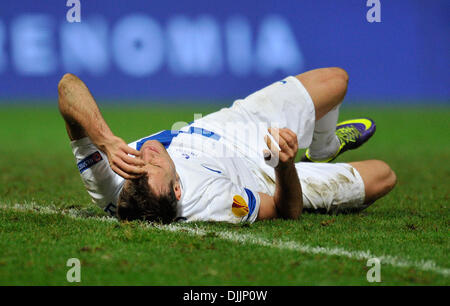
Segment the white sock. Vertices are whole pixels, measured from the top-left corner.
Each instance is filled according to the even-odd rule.
[[[340,144],[339,138],[335,135],[336,126],[339,114],[339,108],[341,104],[338,104],[318,121],[316,121],[313,135],[313,139],[311,144],[309,148],[309,154],[312,159],[323,160],[328,158],[332,156],[336,153],[339,148]]]

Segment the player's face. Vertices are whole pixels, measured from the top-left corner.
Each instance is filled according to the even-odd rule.
[[[172,182],[176,181],[176,172],[174,163],[164,147],[159,141],[153,140],[149,140],[143,144],[140,150],[141,154],[140,158],[146,162],[145,168],[147,172],[149,187],[158,195],[168,192]]]

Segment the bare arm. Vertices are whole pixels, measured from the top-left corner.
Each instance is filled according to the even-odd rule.
[[[135,178],[140,176],[145,171],[138,166],[143,165],[143,161],[138,159],[132,158],[128,154],[139,156],[140,152],[129,147],[121,138],[114,135],[106,123],[94,99],[85,84],[79,78],[72,74],[66,74],[61,80],[58,85],[58,89],[59,99],[58,98],[59,109],[66,122],[70,125],[76,124],[82,128],[92,141],[99,149],[107,154],[109,162],[113,171],[125,178]]]
[[[260,193],[260,209],[258,216],[258,220],[275,218],[294,219],[298,219],[301,214],[303,207],[303,202],[301,186],[294,161],[298,150],[297,136],[290,129],[281,129],[279,130],[271,129],[268,131],[273,135],[279,132],[279,145],[282,150],[278,153],[279,159],[279,164],[275,167],[276,185],[275,192],[273,197],[264,193]],[[270,138],[265,138],[269,148],[272,148]]]

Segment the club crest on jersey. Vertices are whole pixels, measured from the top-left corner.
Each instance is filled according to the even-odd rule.
[[[247,204],[245,200],[239,195],[235,195],[233,198],[232,211],[234,215],[238,217],[242,217],[246,216],[249,212],[249,209]]]

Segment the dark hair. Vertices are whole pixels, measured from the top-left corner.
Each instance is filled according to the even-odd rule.
[[[164,224],[170,223],[175,219],[176,215],[177,200],[173,188],[173,183],[171,183],[168,193],[158,196],[153,192],[149,186],[147,176],[143,176],[139,178],[131,180],[131,183],[126,186],[124,186],[119,196],[118,202],[117,215],[120,220],[126,220],[130,221],[135,220],[152,221],[160,222]]]

